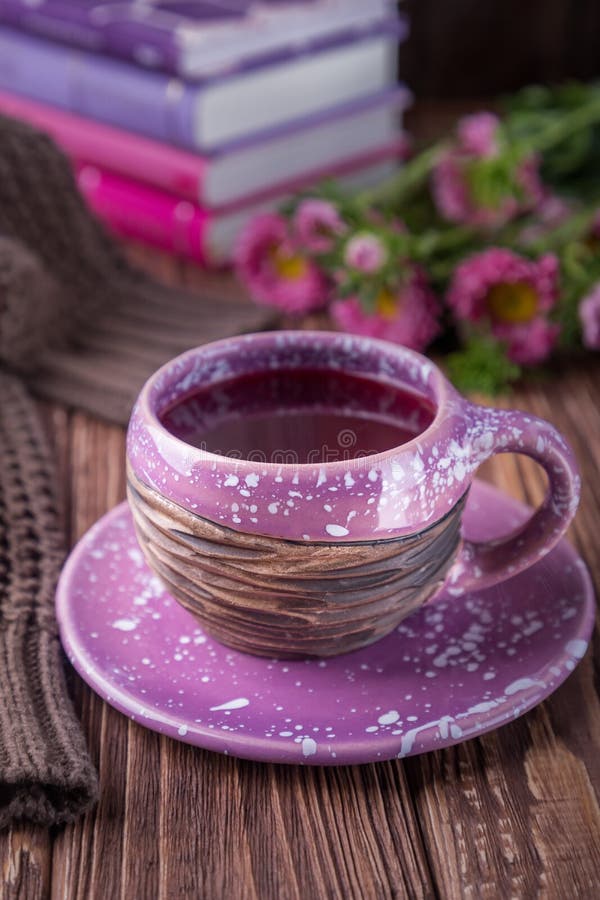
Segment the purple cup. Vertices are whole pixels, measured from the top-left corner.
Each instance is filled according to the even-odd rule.
[[[284,331],[240,336],[209,344],[181,355],[158,370],[144,385],[131,416],[127,441],[129,496],[140,544],[148,562],[178,600],[195,614],[205,629],[223,642],[246,652],[275,656],[332,655],[364,646],[388,633],[408,614],[438,593],[442,585],[451,596],[493,585],[523,571],[550,551],[567,529],[579,502],[580,480],[574,457],[565,440],[550,424],[527,413],[478,406],[461,397],[431,360],[405,348],[369,338],[328,332]],[[348,373],[420,395],[433,411],[431,422],[411,440],[372,455],[327,462],[282,464],[221,456],[187,443],[163,425],[164,411],[196,391],[277,369]],[[460,518],[468,490],[479,464],[498,452],[517,452],[537,460],[549,475],[547,497],[526,524],[498,541],[479,543],[460,539]]]

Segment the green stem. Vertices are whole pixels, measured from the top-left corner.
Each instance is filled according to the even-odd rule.
[[[570,136],[575,132],[594,124],[600,121],[600,98],[596,98],[594,101],[564,114],[561,118],[554,121],[541,130],[536,136],[531,139],[531,149],[539,153],[543,153]]]
[[[545,235],[537,241],[529,245],[529,249],[537,255],[558,249],[581,238],[589,232],[592,223],[598,213],[600,197],[596,202],[571,216],[563,223]]]
[[[415,258],[422,259],[430,257],[436,254],[455,250],[464,244],[468,244],[477,238],[477,232],[468,227],[456,226],[441,231],[431,230],[426,231],[414,237],[411,255]]]
[[[387,206],[399,206],[406,198],[420,187],[428,178],[439,157],[447,149],[447,142],[443,141],[433,145],[416,156],[402,167],[392,178],[372,189],[364,191],[357,195],[356,199],[359,204],[366,208],[377,205],[381,203]]]

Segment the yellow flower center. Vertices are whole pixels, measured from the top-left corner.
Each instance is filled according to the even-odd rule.
[[[517,282],[513,283],[500,283],[493,286],[488,293],[486,300],[488,309],[491,315],[495,320],[512,324],[524,323],[533,319],[537,311],[538,303],[538,297],[534,288],[527,282]]]
[[[376,299],[376,309],[378,314],[383,317],[390,319],[396,317],[398,306],[398,296],[394,294],[387,288],[383,288],[379,293]]]
[[[306,275],[308,266],[306,259],[299,255],[286,253],[279,245],[272,249],[270,254],[273,265],[278,276],[285,280],[298,280]]]

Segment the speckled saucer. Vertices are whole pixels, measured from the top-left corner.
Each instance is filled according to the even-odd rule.
[[[211,750],[262,761],[324,765],[363,763],[416,754],[447,746],[491,730],[521,715],[554,691],[567,677],[585,653],[594,622],[594,595],[586,567],[566,540],[526,572],[498,586],[457,598],[445,594],[406,620],[392,634],[368,648],[327,660],[279,661],[249,656],[229,650],[204,634],[191,616],[170,597],[146,566],[136,541],[129,508],[123,503],[99,521],[80,541],[64,568],[57,594],[57,612],[63,644],[70,660],[88,684],[117,709],[143,725],[173,737]],[[470,538],[487,539],[504,533],[524,520],[528,510],[486,484],[474,483],[463,522]]]

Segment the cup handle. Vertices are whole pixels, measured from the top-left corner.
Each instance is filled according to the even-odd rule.
[[[474,468],[495,453],[515,452],[531,457],[544,468],[548,476],[548,490],[543,503],[522,526],[504,537],[486,542],[476,542],[464,539],[457,558],[445,581],[445,589],[452,595],[459,595],[470,590],[486,588],[509,578],[528,568],[551,550],[567,529],[576,511],[580,495],[580,476],[572,450],[559,432],[547,422],[527,413],[473,406],[473,423],[471,435],[471,461]]]

